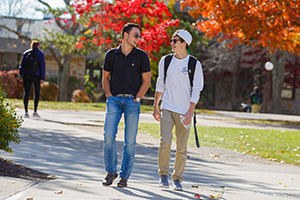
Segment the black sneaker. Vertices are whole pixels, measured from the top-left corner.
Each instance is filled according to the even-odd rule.
[[[127,181],[123,176],[117,184],[118,187],[127,187]]]
[[[114,180],[118,177],[118,174],[107,174],[107,175],[103,181],[102,184],[108,186],[112,184]]]

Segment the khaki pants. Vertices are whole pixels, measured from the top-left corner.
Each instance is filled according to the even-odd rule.
[[[183,179],[182,177],[185,168],[187,156],[187,143],[189,135],[190,129],[185,128],[180,121],[180,114],[170,111],[166,110],[162,110],[160,122],[160,133],[161,137],[160,141],[160,145],[158,153],[158,166],[159,168],[158,173],[161,177],[161,175],[169,175],[169,170],[170,158],[172,138],[173,138],[172,131],[175,124],[176,147],[176,154],[174,166],[174,170],[172,176],[173,180],[179,179],[181,183]]]
[[[259,104],[252,104],[252,113],[259,113],[260,111],[261,105]]]

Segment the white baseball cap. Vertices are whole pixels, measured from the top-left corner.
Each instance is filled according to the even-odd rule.
[[[183,29],[180,29],[176,31],[175,34],[176,35],[183,39],[187,44],[188,46],[188,50],[190,50],[190,47],[189,47],[192,42],[192,35],[187,31]]]

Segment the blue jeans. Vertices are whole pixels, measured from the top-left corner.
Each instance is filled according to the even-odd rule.
[[[125,127],[124,138],[124,143],[122,159],[121,167],[120,176],[128,180],[131,173],[133,167],[135,154],[136,144],[136,137],[138,130],[138,125],[140,110],[140,103],[135,102],[132,97],[125,98],[121,97],[112,96],[107,98],[106,107],[107,105],[104,128],[104,155],[105,169],[107,173],[116,174],[117,172],[117,163],[116,140],[116,136],[118,129],[118,125],[120,121],[122,115],[124,112],[124,123]]]

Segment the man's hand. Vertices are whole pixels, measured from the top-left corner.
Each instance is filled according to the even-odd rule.
[[[191,123],[193,115],[193,114],[188,112],[184,115],[185,119],[183,121],[184,126],[185,125],[189,125]]]
[[[155,120],[160,121],[161,115],[160,116],[160,112],[158,108],[159,107],[154,107],[153,112],[153,116]]]

